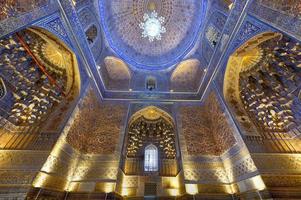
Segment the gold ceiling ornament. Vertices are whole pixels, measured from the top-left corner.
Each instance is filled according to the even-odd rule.
[[[256,61],[260,61],[262,55],[262,50],[258,49],[260,44],[267,41],[277,37],[281,38],[282,34],[279,33],[268,32],[257,35],[248,41],[238,49],[230,56],[225,73],[223,90],[224,96],[227,102],[230,102],[230,105],[235,112],[239,121],[244,125],[244,127],[248,129],[248,135],[257,135],[256,128],[252,125],[248,119],[247,114],[242,108],[244,108],[243,102],[241,101],[240,94],[240,73],[246,71],[250,69],[256,65]]]
[[[51,72],[52,71],[59,75],[66,73],[67,78],[66,83],[65,92],[68,94],[73,86],[74,82],[74,79],[79,79],[79,76],[75,76],[80,73],[73,67],[77,65],[77,61],[75,55],[70,51],[68,47],[57,39],[55,39],[49,35],[45,33],[45,31],[33,29],[30,29],[30,31],[38,35],[40,38],[36,41],[34,41],[38,43],[34,47],[33,52],[39,60],[39,61],[43,63],[44,67]]]
[[[242,60],[242,64],[243,68],[242,69],[241,68],[242,72],[250,70],[255,66],[257,66],[256,64],[262,59],[263,55],[263,51],[260,47],[256,47],[254,48],[249,50],[248,55],[245,55]]]
[[[165,21],[165,17],[159,16],[158,17],[158,13],[154,10],[150,13],[146,13],[144,14],[142,22],[139,25],[139,26],[142,30],[142,37],[144,38],[148,38],[149,42],[154,42],[152,41],[156,40],[160,41],[162,37],[162,34],[166,33],[166,28],[164,27]]]
[[[64,67],[67,69],[58,69],[55,64],[47,60],[41,52],[43,47],[47,48],[47,43],[52,43],[56,45],[56,49],[65,48],[64,44],[57,39],[50,33],[45,30],[38,28],[31,28],[18,32],[13,36],[8,37],[0,41],[0,46],[2,46],[9,42],[10,45],[6,52],[1,52],[1,56],[9,58],[0,62],[7,68],[1,72],[1,76],[5,77],[14,74],[11,78],[12,87],[15,88],[12,92],[14,99],[14,103],[8,112],[10,113],[7,119],[8,120],[15,125],[22,126],[26,126],[40,123],[45,120],[49,120],[49,114],[53,112],[53,117],[50,123],[59,123],[59,121],[54,115],[60,116],[63,110],[58,111],[54,114],[56,106],[61,107],[65,103],[67,104],[72,101],[79,92],[80,84],[80,77],[77,66],[76,57],[71,58],[75,60],[70,64]],[[73,54],[70,50],[69,54]],[[67,74],[69,70],[71,74]],[[54,118],[56,118],[56,122],[54,122]]]
[[[146,119],[149,120],[157,120],[161,117],[168,121],[169,123],[174,124],[172,117],[166,112],[154,106],[149,106],[144,108],[132,115],[131,119],[129,120],[129,124],[130,124],[137,119],[142,116]]]
[[[240,99],[239,88],[239,76],[241,72],[245,71],[255,65],[255,61],[260,60],[262,51],[259,49],[255,49],[262,43],[271,39],[278,37],[282,37],[281,33],[277,33],[267,32],[269,33],[264,33],[257,36],[251,39],[238,49],[234,54],[230,56],[225,73],[223,93],[227,101],[232,102],[236,102],[237,105],[240,101],[235,100]]]
[[[295,42],[281,33],[267,32],[258,35],[252,38],[243,45],[230,56],[226,70],[224,81],[224,94],[226,101],[230,103],[230,106],[236,114],[237,119],[245,129],[245,133],[251,136],[255,135],[258,136],[267,137],[266,134],[270,134],[274,137],[278,137],[277,135],[281,135],[280,137],[287,138],[294,137],[292,131],[298,124],[299,117],[293,113],[294,95],[291,91],[295,90],[293,84],[297,84],[297,79],[293,78],[299,76],[295,69],[301,64],[298,58],[301,48],[299,43]],[[290,85],[289,82],[295,82]]]
[[[147,110],[144,114],[144,117],[150,120],[155,120],[159,119],[160,115],[160,114],[155,111],[157,110],[150,108],[152,109]]]

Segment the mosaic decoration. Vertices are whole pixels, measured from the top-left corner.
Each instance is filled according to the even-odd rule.
[[[251,35],[255,33],[259,30],[260,30],[260,28],[250,22],[247,21],[247,23],[246,21],[241,30],[242,31],[240,31],[237,39],[241,41],[244,41],[244,39],[249,37]]]
[[[35,24],[37,26],[45,29],[54,34],[71,47],[72,47],[70,40],[67,34],[67,32],[64,26],[60,17],[60,16],[55,13],[55,14],[52,15],[40,21]]]
[[[236,39],[235,40],[232,44],[233,48],[237,48],[253,36],[254,36],[260,32],[262,32],[265,30],[261,30],[264,28],[260,28],[260,24],[255,23],[252,17],[251,20],[245,21],[242,27],[237,35]]]
[[[212,170],[206,169],[201,169],[193,168],[195,169],[190,169],[184,170],[184,175],[186,180],[195,181],[203,183],[225,183],[229,182],[227,174],[223,168],[213,169]]]
[[[250,12],[250,13],[265,21],[270,25],[279,30],[284,30],[284,32],[288,32],[300,38],[301,34],[301,28],[300,11],[298,11],[297,7],[300,6],[300,1],[296,0],[288,0],[290,1],[282,0],[273,0],[269,1],[265,0],[256,0],[252,5],[251,3]],[[280,10],[280,7],[284,7],[281,9],[285,10],[283,11]],[[279,8],[279,9],[275,9],[275,8]]]
[[[57,33],[63,37],[67,37],[66,31],[65,31],[63,26],[62,23],[58,17],[57,19],[55,19],[52,21],[48,22],[49,27]]]
[[[125,61],[137,67],[141,68],[156,69],[168,67],[177,62],[180,58],[184,56],[188,50],[192,47],[199,32],[202,21],[202,17],[204,13],[202,13],[202,6],[205,6],[205,1],[189,0],[188,1],[172,0],[163,1],[155,0],[151,1],[141,0],[131,2],[119,0],[117,1],[100,1],[100,14],[106,36],[110,45],[119,56]],[[139,26],[143,19],[145,14],[151,13],[155,10],[157,14],[165,19],[163,25],[167,32],[163,34],[161,40],[158,40],[151,42],[141,36],[141,29]]]

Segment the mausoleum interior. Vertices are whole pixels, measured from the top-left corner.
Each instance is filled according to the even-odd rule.
[[[0,0],[0,200],[210,200],[301,199],[301,0]]]

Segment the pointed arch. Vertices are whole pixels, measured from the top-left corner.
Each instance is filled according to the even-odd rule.
[[[197,59],[189,59],[180,63],[173,72],[170,79],[171,89],[171,90],[178,91],[196,91],[199,85],[201,78],[203,75],[201,68],[201,62]]]
[[[171,124],[174,125],[174,123],[173,119],[170,115],[170,114],[163,110],[155,106],[148,106],[144,108],[143,108],[132,115],[132,116],[129,121],[129,125],[137,119],[143,116],[145,118],[148,120],[157,120],[161,117],[163,118]]]
[[[231,108],[236,114],[238,120],[246,129],[248,135],[257,135],[256,129],[251,121],[250,121],[248,116],[244,109],[243,103],[240,97],[241,96],[240,89],[240,74],[245,71],[252,69],[263,57],[263,51],[260,47],[260,44],[276,38],[280,38],[283,36],[279,33],[267,32],[258,35],[252,38],[234,52],[229,58],[225,74],[224,79],[223,91],[225,100],[229,103]]]
[[[297,40],[279,32],[265,32],[252,38],[239,48],[230,56],[224,78],[224,97],[235,114],[238,121],[243,128],[243,132],[249,142],[254,138],[265,141],[265,144],[271,143],[279,152],[293,152],[301,150],[300,146],[295,138],[300,135],[300,125],[301,119],[300,115],[301,103],[298,97],[301,73],[300,70],[301,63],[300,59],[301,45]],[[282,142],[277,143],[280,139]]]

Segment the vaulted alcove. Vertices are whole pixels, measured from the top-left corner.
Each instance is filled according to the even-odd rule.
[[[166,111],[154,106],[148,106],[138,111],[131,116],[129,120],[124,143],[123,156],[121,160],[121,171],[120,173],[116,191],[122,195],[133,196],[142,196],[146,195],[157,196],[166,196],[170,195],[170,191],[174,191],[178,194],[183,193],[183,185],[180,181],[183,176],[181,166],[181,158],[179,152],[179,147],[177,143],[176,128],[174,120]],[[133,185],[133,181],[138,183]]]
[[[254,37],[249,40],[239,48],[230,56],[227,67],[224,80],[224,96],[242,130],[241,134],[262,177],[268,189],[272,195],[284,195],[283,191],[294,194],[296,183],[300,182],[300,170],[297,166],[300,160],[301,144],[300,140],[301,104],[300,96],[301,72],[301,47],[298,41],[284,34],[277,32],[265,32]]]

